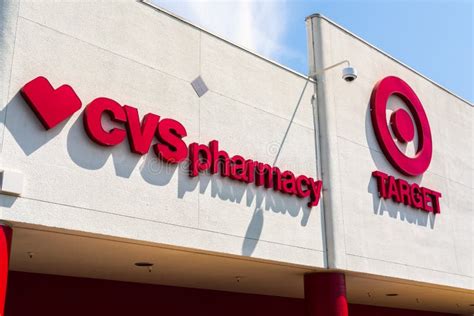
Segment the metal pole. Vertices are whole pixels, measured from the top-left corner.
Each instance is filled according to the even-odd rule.
[[[320,200],[320,206],[322,226],[322,235],[324,251],[325,254],[324,259],[325,268],[330,266],[329,254],[330,250],[328,245],[327,226],[326,217],[327,219],[326,210],[325,195],[324,188],[328,185],[323,178],[322,171],[322,164],[321,160],[322,156],[321,150],[320,125],[320,115],[318,111],[318,98],[317,89],[318,82],[316,77],[319,72],[317,69],[316,64],[314,46],[313,22],[311,18],[306,20],[307,26],[307,40],[308,50],[309,72],[310,74],[314,74],[313,91],[313,96],[311,101],[313,113],[314,139],[315,143],[316,170],[318,179],[323,181],[322,192],[322,196]]]

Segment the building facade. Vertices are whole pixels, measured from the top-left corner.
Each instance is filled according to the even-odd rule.
[[[466,315],[474,313],[473,252],[473,106],[322,16],[314,15],[307,18],[311,80],[216,36],[144,1],[80,2],[18,1],[0,3],[1,144],[0,167],[3,171],[0,199],[0,309],[5,304],[5,315],[157,314],[162,315]],[[346,64],[357,68],[357,78],[353,74]]]

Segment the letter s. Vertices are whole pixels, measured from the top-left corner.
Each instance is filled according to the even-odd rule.
[[[188,149],[186,143],[181,139],[187,135],[186,130],[182,124],[172,119],[163,119],[158,126],[156,135],[160,143],[154,145],[153,147],[156,154],[162,159],[167,162],[176,164],[182,161],[186,158],[188,153]]]

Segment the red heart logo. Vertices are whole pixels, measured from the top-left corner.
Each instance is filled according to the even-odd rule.
[[[54,127],[71,116],[75,112],[80,109],[82,105],[81,101],[74,91],[73,88],[68,85],[63,85],[56,89],[53,88],[53,87],[45,77],[40,76],[25,84],[21,90],[21,94],[25,100],[32,109],[43,125],[48,130]]]

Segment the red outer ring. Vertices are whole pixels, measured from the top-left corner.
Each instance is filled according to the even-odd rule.
[[[420,101],[415,93],[408,84],[398,77],[390,76],[379,81],[375,86],[372,92],[370,103],[371,119],[375,134],[379,144],[386,157],[394,167],[405,175],[414,176],[419,175],[425,172],[429,166],[432,156],[432,141],[429,123],[426,114]],[[389,130],[386,117],[386,109],[388,98],[392,95],[397,95],[406,103],[414,119],[418,134],[419,142],[415,157],[411,158],[402,153],[394,141]]]

